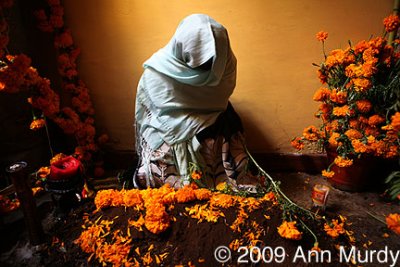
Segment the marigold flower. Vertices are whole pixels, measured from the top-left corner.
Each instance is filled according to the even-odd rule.
[[[368,120],[368,124],[371,126],[376,126],[385,122],[386,121],[385,118],[377,114],[370,116]]]
[[[367,145],[362,142],[362,141],[358,139],[353,139],[355,140],[351,140],[351,142],[355,152],[358,153],[364,153],[368,151],[368,149]]]
[[[328,99],[328,98],[330,94],[330,90],[328,88],[322,87],[318,89],[315,93],[313,97],[313,100],[316,101],[323,101],[327,99]]]
[[[328,32],[323,31],[319,31],[316,35],[316,39],[319,41],[324,42],[328,37]]]
[[[344,133],[348,138],[352,140],[353,139],[359,139],[363,137],[363,134],[357,130],[355,129],[350,129],[348,130]]]
[[[338,146],[339,144],[337,140],[340,136],[340,134],[336,132],[332,132],[332,133],[328,140],[330,146],[334,148]]]
[[[40,129],[44,127],[46,123],[44,119],[42,118],[38,118],[40,119],[35,119],[31,122],[30,127],[31,130],[36,130]]]
[[[194,190],[195,195],[198,200],[207,200],[211,198],[212,194],[213,193],[209,190],[204,188],[202,188]]]
[[[165,231],[165,230],[169,228],[170,224],[170,219],[165,209],[165,205],[155,202],[153,203],[146,208],[145,225],[146,228],[151,232],[155,234],[158,234]]]
[[[371,80],[364,78],[356,78],[352,79],[352,84],[353,82],[356,91],[359,92],[364,92],[370,88],[371,88],[372,84]]]
[[[319,132],[317,128],[315,126],[311,125],[303,130],[303,135],[306,140],[313,141],[317,141],[319,138]]]
[[[278,230],[279,235],[284,238],[294,240],[299,240],[302,238],[302,234],[296,227],[296,221],[289,222],[285,221],[283,221],[283,223],[277,228]]]
[[[340,156],[337,156],[334,160],[334,162],[337,166],[342,167],[347,167],[352,165],[353,164],[353,160],[352,159],[344,158]]]
[[[62,153],[60,153],[56,154],[51,160],[50,158],[50,165],[54,164],[54,163],[59,161],[64,158],[67,157],[66,155]]]
[[[354,111],[350,109],[351,108],[347,105],[345,105],[341,107],[334,107],[332,113],[332,114],[338,117],[352,116],[354,113]]]
[[[400,112],[396,112],[391,118],[391,125],[395,131],[400,131]]]
[[[127,207],[131,207],[138,206],[143,204],[143,199],[141,195],[139,190],[135,189],[131,189],[133,190],[129,190],[125,191],[122,193],[123,197],[123,201],[125,206]]]
[[[303,138],[298,137],[294,138],[291,142],[292,147],[293,147],[298,150],[302,150],[304,148],[304,144],[302,140],[302,139]]]
[[[185,203],[196,200],[196,197],[195,190],[188,186],[185,186],[176,192],[175,197],[177,202],[180,203]]]
[[[332,171],[323,170],[322,172],[322,176],[329,178],[331,178],[336,174],[334,173],[336,172]]]
[[[327,234],[333,238],[337,238],[340,235],[345,233],[346,232],[344,228],[344,221],[343,221],[340,223],[339,224],[338,220],[333,219],[331,224],[325,223],[324,225],[324,229]]]
[[[218,191],[222,191],[226,189],[227,187],[227,183],[225,182],[221,182],[217,184],[216,188]]]
[[[386,218],[387,227],[396,233],[400,235],[400,214],[396,213],[392,213],[394,214],[389,214]]]
[[[367,113],[371,110],[372,106],[371,102],[368,100],[365,99],[361,100],[357,100],[356,102],[356,106],[359,112],[360,111],[362,113]]]
[[[50,173],[50,167],[46,166],[47,167],[41,167],[36,173],[38,177],[43,178],[41,179],[47,178],[47,177]]]
[[[197,180],[201,179],[202,175],[202,172],[197,170],[194,170],[191,175],[191,178],[195,180]]]
[[[397,15],[392,14],[385,18],[384,17],[383,23],[385,27],[386,31],[386,32],[390,32],[394,31],[398,29],[400,23],[400,19],[398,15]]]
[[[340,91],[334,88],[330,94],[330,98],[332,102],[340,104],[345,104],[347,101],[347,92],[345,91]]]

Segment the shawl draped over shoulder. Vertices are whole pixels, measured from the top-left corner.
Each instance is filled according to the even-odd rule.
[[[174,35],[167,45],[152,55],[144,64],[144,71],[138,85],[136,100],[135,122],[137,138],[137,152],[141,151],[144,141],[151,150],[157,150],[164,142],[174,149],[176,163],[181,175],[187,175],[188,162],[201,163],[201,156],[199,152],[200,145],[196,138],[196,134],[214,123],[219,115],[227,108],[229,98],[233,91],[236,84],[236,59],[230,47],[227,30],[220,24],[208,16],[201,14],[195,14],[187,17],[180,23]],[[211,68],[206,69],[201,65],[212,62]]]

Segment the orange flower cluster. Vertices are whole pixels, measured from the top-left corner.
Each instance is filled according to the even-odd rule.
[[[313,99],[321,104],[315,116],[322,119],[321,127],[310,126],[304,129],[302,136],[292,139],[291,144],[295,149],[302,150],[307,142],[315,142],[326,148],[337,151],[342,156],[335,159],[335,164],[342,167],[346,167],[352,164],[351,159],[360,157],[364,154],[387,158],[394,158],[399,156],[400,144],[399,134],[400,130],[400,116],[395,108],[399,100],[396,96],[397,85],[391,81],[400,74],[400,54],[398,50],[399,41],[397,38],[391,45],[384,37],[377,37],[367,41],[363,40],[353,46],[349,45],[346,49],[336,49],[327,54],[324,61],[319,66],[318,75],[322,85],[313,95]],[[397,30],[399,23],[399,16],[390,16],[383,21],[387,32]],[[325,41],[327,35],[320,32],[317,36],[318,41]],[[323,176],[332,177],[334,173],[324,169]]]
[[[44,32],[52,32],[56,29],[62,28],[64,24],[63,17],[64,13],[64,9],[61,5],[60,1],[58,0],[48,0],[47,3],[48,3],[51,10],[51,14],[48,16],[44,10],[36,10],[34,13],[38,23],[37,27]]]
[[[19,208],[20,204],[20,203],[18,199],[13,199],[12,201],[9,197],[0,194],[0,214],[3,214],[8,213]]]
[[[296,227],[296,222],[294,221],[289,222],[287,221],[283,221],[283,223],[277,228],[278,230],[279,235],[284,238],[294,240],[299,240],[302,238],[302,234]]]
[[[392,214],[389,214],[386,218],[387,227],[393,231],[397,234],[400,235],[400,214],[396,213]]]
[[[0,20],[0,58],[3,58],[6,54],[6,48],[9,42],[8,29],[8,24],[6,20],[5,20],[3,16]],[[0,3],[0,12],[2,15],[5,10],[3,9],[7,9],[10,8],[13,4],[13,0],[1,0]]]
[[[400,19],[398,15],[390,15],[384,19],[383,22],[383,23],[385,27],[386,32],[392,32],[397,30],[399,26],[400,23]]]
[[[337,238],[339,235],[347,233],[344,227],[345,222],[345,218],[341,216],[341,221],[339,224],[338,220],[334,219],[333,219],[331,223],[325,223],[324,226],[324,230],[327,234],[333,238]]]

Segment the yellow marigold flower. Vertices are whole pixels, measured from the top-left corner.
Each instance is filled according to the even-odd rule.
[[[322,176],[329,178],[331,178],[336,174],[334,173],[336,172],[332,171],[323,170],[322,172]]]
[[[313,97],[313,100],[316,101],[322,101],[326,100],[329,96],[330,94],[330,90],[328,88],[322,87],[318,89],[315,93]]]
[[[340,167],[347,167],[352,165],[353,164],[353,160],[351,159],[344,158],[340,156],[337,156],[334,161],[335,164]]]
[[[363,134],[362,133],[355,129],[350,129],[346,131],[345,134],[348,138],[352,140],[353,139],[359,139],[363,137]]]
[[[323,31],[319,31],[316,35],[316,39],[319,41],[324,42],[328,37],[328,32]]]
[[[197,170],[196,170],[192,172],[191,177],[192,179],[197,180],[201,179],[202,175],[202,172]]]
[[[222,191],[227,187],[227,183],[225,182],[220,182],[216,187],[216,188],[218,191]]]
[[[384,17],[383,23],[385,27],[386,32],[390,32],[394,31],[399,28],[400,19],[398,15],[396,15],[392,14],[385,18]]]
[[[397,234],[400,235],[400,214],[396,213],[392,213],[394,214],[389,214],[386,218],[387,227],[393,231]]]
[[[294,221],[290,222],[284,221],[283,222],[278,228],[277,227],[279,235],[284,238],[294,240],[299,240],[302,238],[302,234],[296,227],[296,222]]]
[[[372,106],[371,102],[368,100],[359,100],[357,101],[356,102],[356,106],[359,112],[360,111],[362,113],[367,113],[371,110]]]
[[[44,119],[42,118],[38,118],[40,119],[35,119],[31,122],[30,127],[31,130],[36,130],[40,129],[44,127],[46,123]]]
[[[379,115],[375,114],[375,115],[370,116],[368,120],[368,124],[371,126],[376,126],[385,122],[385,118]]]

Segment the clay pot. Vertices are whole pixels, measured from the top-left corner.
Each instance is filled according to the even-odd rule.
[[[335,175],[328,180],[332,186],[343,191],[358,192],[370,190],[378,190],[382,188],[384,180],[390,173],[398,167],[396,159],[386,159],[369,155],[362,155],[362,158],[353,158],[353,165],[346,167],[339,167],[333,164],[330,169],[335,172]],[[333,162],[337,155],[337,152],[331,149],[326,149],[329,164]]]

